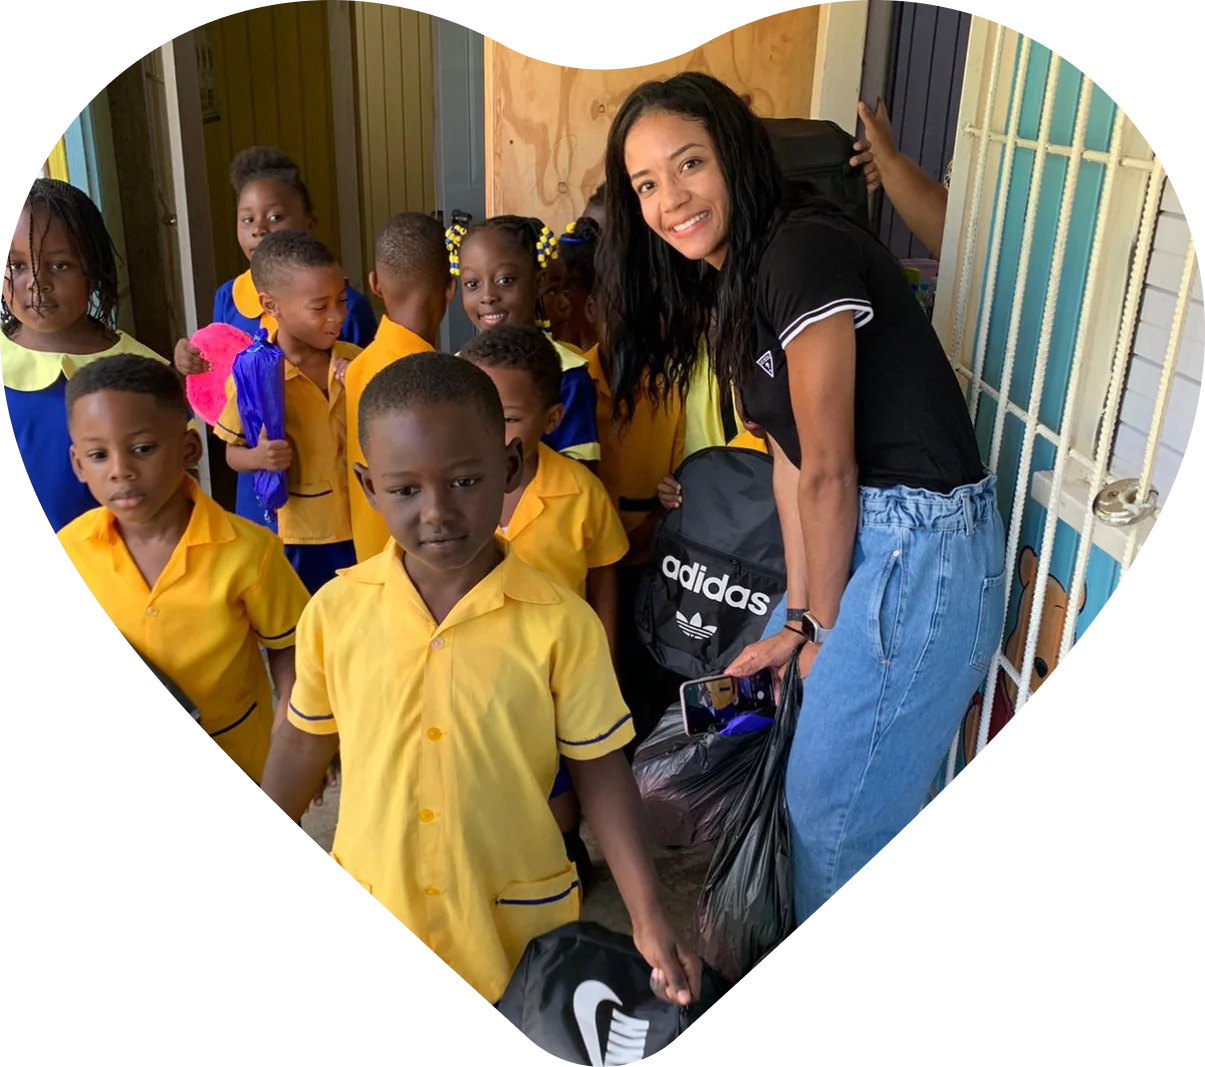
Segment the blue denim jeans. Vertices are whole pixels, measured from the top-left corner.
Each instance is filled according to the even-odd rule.
[[[788,764],[786,794],[792,833],[793,889],[797,923],[803,922],[886,845],[920,811],[930,784],[977,689],[983,681],[1002,635],[1005,603],[1004,532],[996,501],[994,476],[945,496],[912,489],[862,489],[851,577],[841,601],[838,619],[806,678],[801,713]],[[767,622],[766,636],[779,631],[785,621],[785,600]]]

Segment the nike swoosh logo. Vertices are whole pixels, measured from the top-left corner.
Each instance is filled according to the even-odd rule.
[[[597,1021],[597,1011],[599,1006],[605,1003],[611,1003],[620,1007],[621,1002],[615,993],[605,984],[596,980],[587,980],[579,985],[575,991],[573,1001],[574,1015],[588,1055],[591,1067],[604,1067],[604,1063]]]

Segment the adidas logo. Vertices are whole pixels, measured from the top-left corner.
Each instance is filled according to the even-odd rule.
[[[770,597],[762,593],[755,593],[745,587],[731,583],[733,579],[728,574],[707,577],[707,566],[699,564],[684,565],[675,557],[666,555],[661,564],[662,573],[671,580],[677,581],[684,589],[701,595],[710,600],[760,616],[766,615],[770,605]],[[695,626],[695,620],[686,620],[688,625]],[[680,615],[678,625],[683,625]]]
[[[765,372],[770,378],[774,378],[775,374],[773,360],[773,355],[771,351],[766,351],[757,361],[757,366]]]
[[[707,640],[717,632],[718,627],[714,625],[704,625],[700,614],[696,613],[690,620],[682,612],[676,612],[676,619],[678,626],[686,636],[701,641]]]

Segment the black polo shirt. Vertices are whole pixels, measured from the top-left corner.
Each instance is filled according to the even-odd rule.
[[[856,334],[854,437],[860,485],[879,488],[906,487],[945,493],[983,479],[984,471],[966,404],[954,372],[925,313],[911,291],[900,264],[884,246],[855,223],[833,214],[803,210],[786,216],[777,225],[759,265],[757,292],[757,350],[742,377],[742,395],[748,417],[766,429],[796,466],[800,461],[800,446],[791,402],[784,349],[810,325],[840,312],[852,311]]]

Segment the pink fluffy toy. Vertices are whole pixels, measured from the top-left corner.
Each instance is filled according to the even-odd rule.
[[[211,426],[215,425],[227,401],[227,384],[235,357],[251,344],[251,338],[245,333],[225,323],[214,323],[197,331],[190,339],[190,343],[211,365],[211,369],[204,373],[188,376],[186,380],[186,392],[189,403],[195,413]]]

